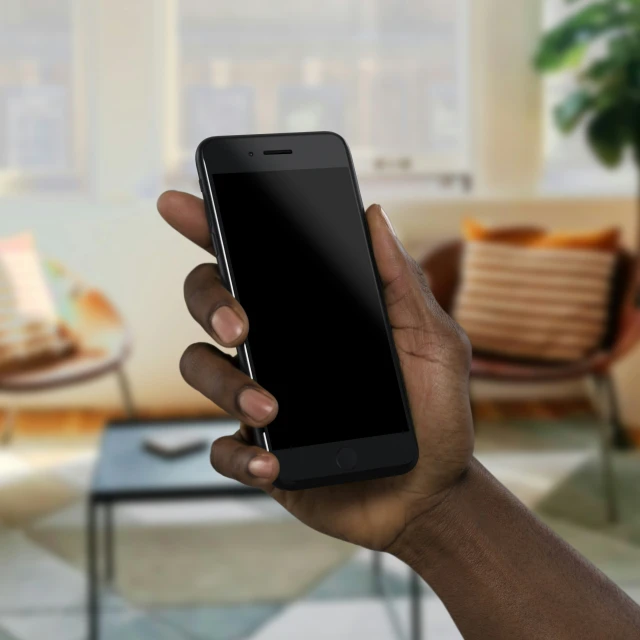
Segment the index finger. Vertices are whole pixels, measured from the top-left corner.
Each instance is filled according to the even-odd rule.
[[[188,193],[170,190],[163,193],[157,201],[157,209],[166,222],[184,236],[210,253],[214,254],[209,227],[205,212],[203,200]]]

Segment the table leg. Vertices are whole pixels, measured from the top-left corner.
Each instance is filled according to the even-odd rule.
[[[88,599],[87,610],[88,622],[89,640],[98,640],[99,630],[99,610],[97,546],[96,505],[94,501],[90,498],[88,506],[87,533],[87,565]]]
[[[422,640],[422,607],[420,578],[418,574],[411,570],[410,585],[410,636],[411,640]]]
[[[373,550],[372,567],[372,573],[373,591],[378,595],[383,595],[382,576],[382,554]]]
[[[108,585],[112,585],[114,580],[115,570],[114,545],[113,507],[111,503],[106,503],[104,507],[105,521],[105,539],[104,543],[105,561],[105,581]]]

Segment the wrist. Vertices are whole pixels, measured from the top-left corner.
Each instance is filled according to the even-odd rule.
[[[459,534],[460,528],[465,526],[463,515],[468,498],[481,475],[479,463],[473,458],[468,466],[451,486],[443,492],[440,498],[433,504],[412,518],[407,524],[402,532],[387,551],[407,564],[420,573],[425,567],[436,563],[441,553]]]

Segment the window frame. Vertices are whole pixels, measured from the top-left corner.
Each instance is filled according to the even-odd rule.
[[[472,98],[471,61],[472,0],[453,0],[462,18],[456,25],[456,38],[460,46],[460,51],[456,61],[456,91],[459,96],[460,125],[460,148],[456,151],[439,153],[382,153],[373,149],[351,148],[358,175],[367,181],[380,179],[387,184],[415,183],[422,180],[428,187],[434,183],[439,184],[446,190],[450,185],[460,186],[463,193],[470,191],[473,184],[473,167],[471,131]],[[180,57],[179,29],[175,28],[167,36],[165,65],[167,72],[165,96],[168,101],[165,116],[165,154],[166,180],[172,184],[189,184],[192,176],[185,176],[182,168],[192,160],[193,150],[181,149],[181,102],[179,77]],[[179,0],[166,0],[166,23],[178,24]]]
[[[71,98],[70,102],[72,135],[70,147],[72,162],[69,168],[62,170],[34,170],[24,171],[8,167],[0,167],[0,185],[8,184],[4,189],[0,186],[0,197],[19,197],[42,196],[52,193],[75,196],[86,194],[90,189],[92,179],[88,169],[92,141],[89,124],[90,112],[90,97],[92,93],[92,77],[90,70],[92,56],[90,44],[97,37],[97,22],[95,15],[94,3],[81,0],[70,0],[71,66]],[[62,188],[43,189],[33,188],[51,181],[64,184]],[[11,183],[17,183],[18,188],[11,188]]]

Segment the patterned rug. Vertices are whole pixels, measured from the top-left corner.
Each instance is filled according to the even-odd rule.
[[[31,522],[65,507],[80,499],[81,494],[78,489],[49,474],[37,473],[0,486],[0,524],[13,528],[26,526]]]
[[[233,500],[182,504],[125,505],[116,511],[117,579],[116,590],[103,589],[103,640],[278,640],[286,638],[351,638],[363,635],[374,640],[395,638],[389,615],[373,585],[370,554],[317,535],[286,517],[268,501]],[[54,443],[34,439],[0,452],[0,526],[0,640],[86,640],[86,586],[84,569],[85,498],[96,442]],[[596,452],[598,435],[588,419],[551,425],[536,421],[481,425],[477,449],[482,462],[529,506],[536,507],[550,526],[640,601],[638,529],[640,462],[636,456],[616,458],[617,482],[621,496],[623,521],[616,529],[604,525]],[[432,592],[424,587],[425,637],[452,640],[461,638],[449,616]],[[407,621],[407,568],[392,558],[385,558],[385,591],[393,594],[404,625]]]
[[[117,529],[116,591],[135,606],[166,606],[282,603],[300,596],[334,569],[344,564],[356,550],[354,546],[322,535],[293,520],[220,525],[158,526],[132,526]],[[86,551],[84,530],[76,528],[45,527],[28,529],[27,535],[36,543],[72,565],[84,569]]]
[[[621,520],[615,524],[608,524],[605,517],[606,509],[602,482],[601,463],[597,456],[592,457],[553,489],[537,506],[538,512],[544,517],[560,518],[566,522],[594,531],[633,545],[640,547],[640,452],[616,453],[614,459],[614,469],[616,493]]]

